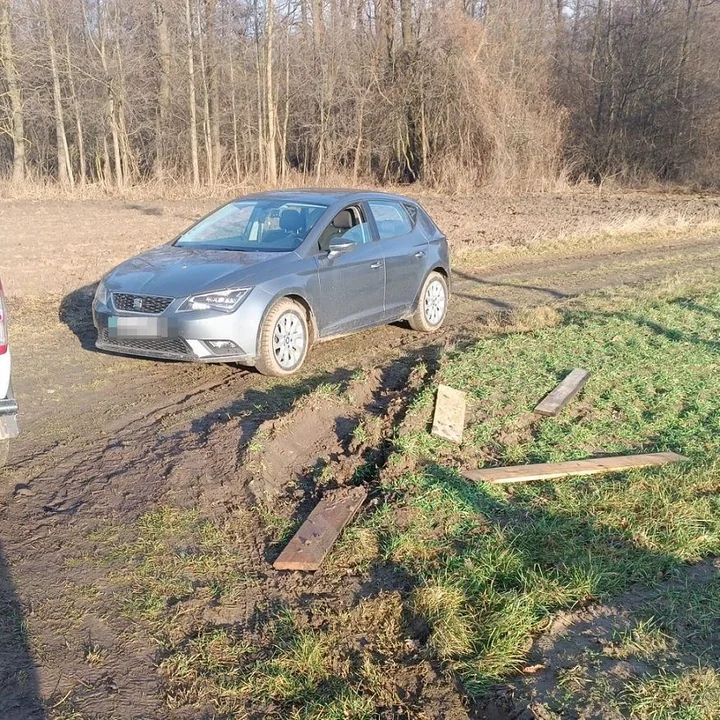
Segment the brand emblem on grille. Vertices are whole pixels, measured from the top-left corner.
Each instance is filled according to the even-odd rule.
[[[143,302],[142,298],[136,297],[133,301],[133,309],[136,310],[141,310],[143,306]]]

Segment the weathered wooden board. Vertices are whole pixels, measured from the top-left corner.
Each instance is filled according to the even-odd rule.
[[[460,444],[462,441],[464,428],[466,403],[465,398],[465,393],[445,385],[438,385],[434,417],[431,433],[436,436]]]
[[[492,468],[462,472],[469,479],[475,481],[483,481],[491,483],[504,483],[525,482],[539,480],[546,480],[568,476],[578,476],[622,471],[637,468],[662,465],[687,460],[685,457],[672,452],[662,452],[627,456],[618,456],[557,463],[535,464],[519,466]]]
[[[313,571],[318,569],[342,531],[358,511],[367,496],[366,490],[360,486],[350,488],[342,488],[327,493],[316,506],[274,563],[274,568],[280,570],[298,570]]]
[[[582,369],[574,369],[539,403],[535,409],[536,412],[542,415],[551,417],[555,416],[578,394],[585,384],[589,376],[589,372]]]

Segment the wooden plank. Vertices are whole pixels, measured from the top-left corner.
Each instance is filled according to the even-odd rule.
[[[465,399],[465,393],[442,384],[438,386],[435,409],[431,434],[438,437],[460,444],[463,437],[466,404]]]
[[[662,452],[627,456],[617,456],[565,462],[493,468],[464,472],[465,477],[474,481],[483,481],[491,483],[504,483],[525,482],[539,480],[546,480],[568,476],[578,476],[622,471],[637,468],[662,465],[687,460],[685,457],[672,452]]]
[[[539,403],[535,409],[536,412],[542,415],[551,417],[555,416],[578,394],[585,384],[589,376],[589,372],[582,369],[574,369]]]
[[[298,570],[313,571],[318,569],[344,528],[352,519],[363,503],[368,493],[363,487],[350,487],[328,492],[315,507],[274,563],[274,568],[278,570]]]

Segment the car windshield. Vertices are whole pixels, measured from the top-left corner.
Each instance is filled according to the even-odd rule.
[[[258,200],[241,200],[229,203],[196,224],[178,238],[174,245],[193,248],[237,251],[286,252],[294,250],[300,245],[328,206],[319,204],[271,199]]]

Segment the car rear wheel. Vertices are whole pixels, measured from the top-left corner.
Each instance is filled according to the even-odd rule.
[[[282,299],[275,303],[267,314],[261,330],[259,354],[256,366],[261,374],[278,377],[290,375],[297,371],[305,361],[309,344],[309,335],[307,313],[301,305],[289,299]]]
[[[417,309],[409,320],[410,326],[415,330],[423,332],[433,332],[441,327],[446,316],[449,296],[446,278],[440,272],[434,271],[429,274],[424,283],[420,294]]]

